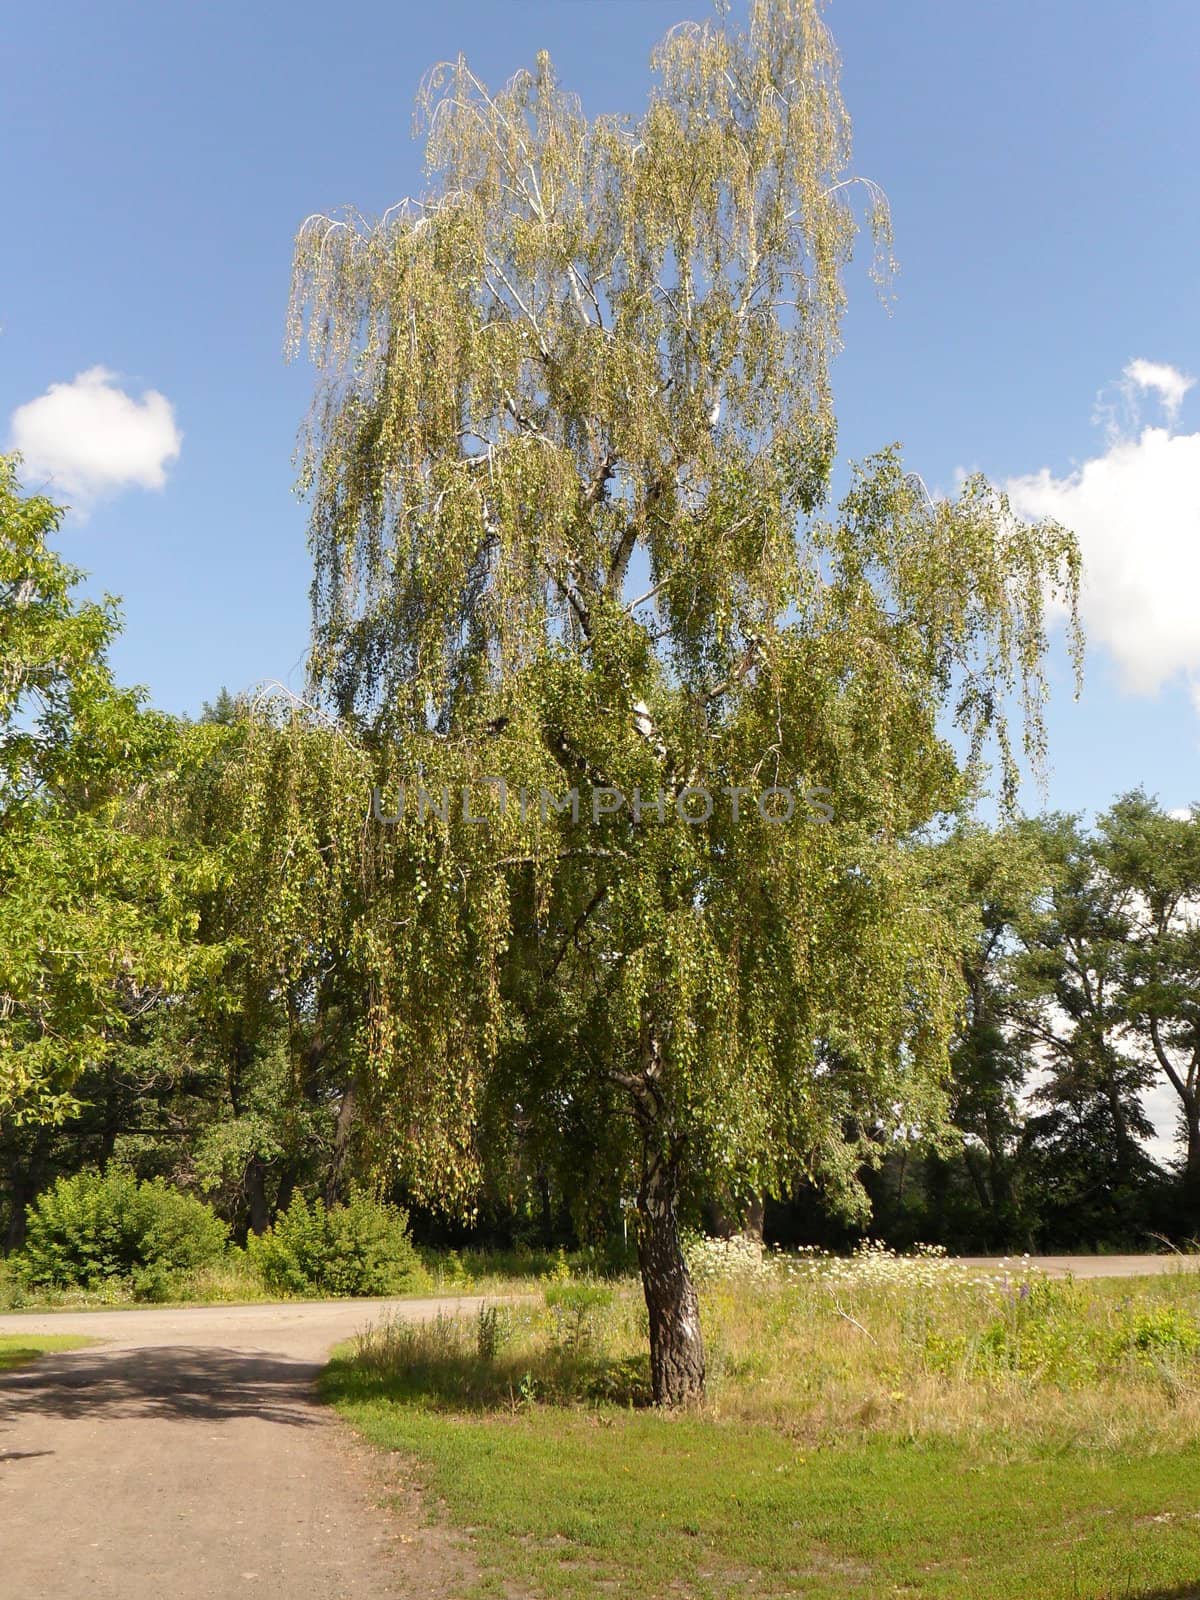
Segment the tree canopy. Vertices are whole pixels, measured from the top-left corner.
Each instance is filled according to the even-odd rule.
[[[112,601],[77,601],[74,592],[81,576],[49,547],[62,513],[43,497],[22,495],[13,458],[0,458],[0,1108],[7,1117],[61,1115],[71,1107],[70,1087],[113,1032],[121,1029],[162,985],[179,981],[186,959],[187,891],[169,845],[140,837],[121,824],[122,804],[154,771],[172,737],[170,720],[144,710],[136,693],[115,687],[104,656],[117,623]]]
[[[956,717],[977,760],[994,733],[1007,797],[1017,775],[1004,712],[1014,690],[1024,701],[1026,749],[1040,752],[1047,597],[1074,600],[1079,555],[1060,527],[1022,524],[982,480],[934,503],[888,451],[859,470],[836,517],[820,517],[835,446],[830,376],[856,227],[835,52],[814,0],[755,0],[745,30],[726,21],[675,28],[656,51],[650,101],[641,117],[587,119],[545,58],[492,94],[461,59],[431,72],[420,97],[430,188],[378,219],[310,217],[297,238],[293,331],[318,363],[319,385],[300,460],[313,511],[314,686],[363,732],[383,786],[592,791],[591,818],[493,798],[487,824],[409,812],[375,834],[367,911],[374,1079],[413,1181],[455,1198],[477,1183],[482,1126],[530,1119],[551,1143],[582,1121],[612,1185],[636,1190],[656,1398],[679,1401],[703,1382],[698,1323],[676,1236],[677,1205],[694,1177],[742,1193],[800,1168],[852,1194],[862,1141],[907,1118],[931,1126],[943,1116],[947,1046],[960,996],[959,928],[934,895],[918,832],[959,805],[971,782],[946,737],[943,716]],[[783,793],[826,796],[833,817],[769,814]],[[664,796],[663,823],[595,795]],[[871,226],[886,252],[887,211],[870,189]]]

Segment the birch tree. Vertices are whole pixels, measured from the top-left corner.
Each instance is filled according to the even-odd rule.
[[[884,268],[890,243],[883,197],[854,176],[834,47],[815,0],[753,0],[744,29],[726,19],[673,29],[654,53],[649,101],[640,116],[586,118],[545,57],[492,93],[461,58],[429,73],[418,101],[428,187],[372,222],[354,213],[306,220],[297,239],[291,337],[317,364],[317,394],[300,449],[314,566],[314,684],[371,747],[382,791],[453,788],[456,804],[374,827],[360,953],[370,968],[375,1117],[411,1187],[469,1204],[484,1129],[535,1121],[550,1139],[587,1129],[599,1180],[634,1196],[656,1401],[679,1404],[703,1390],[704,1358],[697,1303],[678,1238],[680,1208],[697,1189],[748,1196],[808,1171],[855,1205],[862,1149],[901,1118],[932,1126],[945,1114],[945,1057],[960,993],[961,930],[933,893],[915,832],[960,801],[971,780],[940,729],[956,716],[977,758],[996,733],[1006,793],[1017,770],[1002,711],[1023,695],[1027,748],[1039,752],[1046,595],[1073,596],[1077,552],[1062,529],[1019,524],[987,485],[973,480],[954,503],[931,501],[889,451],[861,469],[838,514],[820,517],[836,441],[830,380],[860,199]],[[582,817],[514,797],[581,792]],[[462,783],[489,794],[478,826],[456,808]]]

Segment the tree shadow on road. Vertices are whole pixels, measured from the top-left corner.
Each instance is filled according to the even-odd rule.
[[[313,1385],[320,1364],[273,1355],[216,1348],[172,1346],[110,1352],[87,1351],[65,1356],[43,1356],[34,1366],[0,1377],[0,1427],[15,1425],[26,1417],[115,1419],[122,1418],[197,1420],[215,1423],[248,1417],[303,1428],[323,1420],[314,1404]]]

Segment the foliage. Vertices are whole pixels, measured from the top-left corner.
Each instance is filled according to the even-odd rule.
[[[207,955],[201,979],[181,996],[170,1025],[188,1040],[191,1063],[206,1070],[222,1105],[197,1142],[198,1180],[258,1233],[267,1226],[272,1210],[318,1173],[327,1199],[337,1199],[347,1180],[354,1086],[360,1055],[359,970],[354,960],[352,929],[361,878],[361,840],[366,768],[351,739],[283,697],[217,705],[206,721],[183,730],[176,758],[141,801],[146,824],[189,843],[210,862],[210,875],[195,896],[196,943]]]
[[[90,1289],[115,1280],[127,1281],[139,1298],[161,1298],[172,1272],[206,1266],[219,1260],[227,1244],[227,1228],[206,1205],[159,1180],[139,1181],[128,1169],[112,1166],[102,1173],[86,1171],[59,1179],[30,1209],[25,1247],[17,1261],[19,1274],[30,1287],[53,1289],[76,1287]]]
[[[1200,895],[1200,822],[1194,813],[1174,818],[1139,790],[1120,797],[1088,833],[1074,817],[1054,816],[1026,826],[1047,857],[1047,886],[1041,904],[1019,927],[1020,948],[1008,964],[1012,1016],[1024,1048],[1037,1050],[1049,1070],[1035,1094],[1046,1110],[1031,1127],[1030,1165],[1044,1161],[1055,1204],[1075,1219],[1083,1238],[1096,1231],[1090,1212],[1122,1212],[1127,1225],[1147,1227],[1145,1196],[1156,1174],[1140,1143],[1153,1132],[1140,1097],[1158,1081],[1176,1095],[1185,1152],[1183,1226],[1194,1231],[1200,1219],[1200,1016],[1195,999],[1200,976],[1200,928],[1195,917]]]
[[[548,1283],[568,1283],[581,1280],[612,1279],[626,1276],[636,1265],[635,1255],[619,1248],[586,1247],[569,1251],[561,1247],[555,1250],[535,1249],[523,1244],[511,1249],[427,1249],[423,1256],[435,1292],[485,1294],[515,1291],[523,1287],[541,1288]]]
[[[1050,819],[995,832],[969,828],[937,848],[931,857],[938,898],[961,906],[969,1005],[951,1061],[950,1106],[962,1145],[892,1142],[878,1172],[862,1175],[874,1209],[873,1233],[902,1248],[929,1237],[965,1253],[1011,1249],[1144,1248],[1154,1233],[1186,1237],[1195,1231],[1177,1187],[1144,1156],[1135,1137],[1146,1129],[1136,1096],[1155,1063],[1147,1006],[1154,999],[1161,1043],[1179,1051],[1170,1029],[1187,1024],[1187,903],[1173,911],[1169,938],[1159,939],[1139,888],[1124,889],[1125,919],[1097,907],[1115,904],[1115,835]],[[288,1201],[297,1184],[324,1193],[339,1162],[339,1100],[354,1083],[355,1009],[341,998],[353,985],[345,962],[322,959],[328,975],[315,987],[303,972],[293,985],[280,981],[256,1020],[234,1000],[184,993],[141,1007],[74,1086],[81,1109],[65,1121],[0,1124],[0,1184],[6,1187],[10,1244],[29,1200],[57,1176],[112,1159],[204,1194],[238,1230],[249,1221],[248,1189],[258,1166],[267,1212]],[[600,1147],[565,1143],[560,1166],[528,1131],[515,1136],[503,1128],[515,1174],[534,1172],[549,1196],[539,1223],[519,1190],[493,1190],[488,1226],[494,1237],[571,1238],[567,1202],[591,1176]],[[1171,848],[1157,848],[1160,873],[1185,868],[1197,824],[1131,795],[1111,809],[1125,820],[1122,872],[1138,871],[1152,885],[1145,843],[1164,824]],[[769,1220],[775,1238],[818,1238],[841,1249],[857,1235],[809,1190],[810,1199],[770,1203]],[[620,1213],[593,1211],[602,1243],[571,1256],[573,1270],[609,1270],[620,1258]],[[267,720],[235,747],[285,747],[288,761],[304,761],[308,732]],[[441,1257],[433,1270],[452,1287],[493,1286],[499,1258],[468,1252],[458,1284]],[[546,1252],[523,1248],[507,1254],[504,1273],[541,1275],[554,1264]],[[721,1272],[720,1257],[754,1249],[736,1241],[687,1251],[694,1270]],[[369,1127],[347,1147],[346,1178],[366,1172]],[[1036,1102],[1029,1101],[1033,1054],[1056,1040]],[[426,1211],[419,1220],[424,1240],[459,1236]],[[320,820],[303,789],[287,827]],[[239,1054],[228,1048],[233,1013],[253,1048]],[[1117,1117],[1132,1130],[1131,1159],[1122,1160]],[[205,825],[217,839],[217,818],[235,819],[232,803]],[[228,947],[212,935],[204,935],[222,964]],[[192,782],[176,765],[170,783]],[[221,894],[233,895],[233,871]]]
[[[319,1198],[311,1203],[299,1192],[266,1233],[248,1240],[248,1253],[268,1286],[277,1292],[300,1295],[367,1296],[406,1293],[423,1286],[426,1277],[407,1230],[407,1216],[399,1208],[373,1200],[365,1191],[355,1191],[345,1205],[328,1207]]]
[[[240,1060],[222,1054],[219,1039],[207,1029],[192,987],[147,1007],[76,1081],[73,1094],[79,1109],[61,1121],[0,1124],[0,1196],[7,1189],[8,1217],[0,1197],[0,1229],[6,1231],[10,1248],[20,1248],[25,1205],[58,1176],[115,1159],[143,1177],[161,1177],[181,1188],[200,1193],[240,1235],[250,1222],[250,1190],[257,1175],[265,1204],[286,1203],[289,1183],[327,1184],[337,1148],[337,1102],[333,1094],[341,1069],[324,1060],[319,1070],[299,1074],[283,1020],[274,1016],[258,1031],[255,1053]],[[296,1056],[308,1044],[307,1029],[297,1025]]]
[[[1117,1334],[1116,1353],[1132,1355],[1148,1366],[1158,1366],[1162,1358],[1190,1361],[1200,1356],[1200,1326],[1195,1317],[1177,1307],[1165,1306],[1151,1310],[1131,1312]]]
[[[501,774],[511,791],[665,795],[661,824],[620,806],[579,827],[570,812],[491,799],[483,826],[448,805],[434,822],[410,805],[372,833],[358,949],[369,982],[367,1093],[413,1196],[468,1211],[491,1162],[575,1174],[581,1227],[635,1193],[657,1392],[675,1401],[703,1384],[697,1320],[675,1228],[680,1207],[711,1195],[782,1191],[802,1172],[861,1213],[860,1168],[900,1124],[943,1125],[947,1053],[960,998],[961,908],[938,901],[920,831],[961,804],[993,733],[1009,801],[1017,774],[1003,707],[1019,696],[1028,753],[1039,756],[1048,597],[1074,602],[1079,552],[1062,528],[1023,524],[981,479],[934,503],[888,450],[858,470],[836,517],[820,518],[835,436],[828,382],[855,228],[836,55],[815,0],[752,0],[748,25],[687,26],[670,32],[654,56],[655,82],[642,117],[586,119],[545,58],[492,94],[462,60],[433,71],[423,91],[430,190],[379,220],[310,218],[297,238],[293,325],[319,366],[318,392],[301,454],[315,567],[314,687],[363,732],[381,787],[455,791]],[[830,795],[833,807],[780,824],[752,801],[780,788]],[[942,717],[965,730],[973,761],[959,768]],[[872,187],[871,225],[886,248],[887,213]],[[707,815],[682,821],[698,790],[715,799]]]
[[[624,1403],[650,1403],[646,1357],[628,1351],[630,1337],[644,1339],[643,1315],[630,1305],[628,1290],[618,1300],[612,1289],[596,1285],[548,1286],[543,1303],[482,1304],[474,1317],[440,1311],[431,1320],[418,1322],[396,1317],[367,1328],[354,1342],[356,1365],[369,1372],[394,1396],[452,1411],[502,1409],[511,1413],[523,1405]]]
[[[1200,1326],[1193,1313],[1176,1306],[1119,1308],[1105,1320],[1090,1316],[1078,1290],[1052,1283],[1036,1282],[1008,1287],[1000,1314],[978,1332],[948,1337],[931,1330],[926,1337],[926,1352],[932,1371],[966,1370],[985,1378],[1003,1375],[1077,1389],[1096,1384],[1132,1361],[1161,1376],[1169,1391],[1173,1376],[1190,1383],[1200,1351]]]
[[[1098,877],[1116,884],[1128,899],[1128,924],[1122,948],[1119,998],[1131,1048],[1150,1064],[1151,1073],[1175,1093],[1185,1152],[1182,1173],[1192,1222],[1200,1228],[1200,812],[1170,815],[1140,790],[1122,796],[1099,821],[1095,848]]]
[[[71,1109],[71,1084],[157,992],[181,981],[187,966],[188,894],[193,864],[177,855],[169,839],[142,835],[124,826],[123,804],[161,761],[174,740],[171,720],[142,710],[137,695],[114,686],[104,655],[117,627],[113,601],[78,603],[73,594],[81,576],[48,547],[62,513],[43,497],[21,495],[13,458],[0,457],[0,1106],[6,1120],[61,1117]]]
[[[1011,964],[1016,1020],[1025,1040],[1043,1052],[1049,1071],[1037,1098],[1049,1109],[1038,1133],[1065,1177],[1064,1156],[1070,1151],[1070,1166],[1081,1169],[1074,1197],[1062,1185],[1064,1203],[1070,1205],[1101,1183],[1128,1196],[1147,1166],[1138,1141],[1153,1132],[1138,1098],[1151,1079],[1146,1058],[1124,1049],[1121,992],[1122,947],[1128,932],[1128,890],[1097,870],[1095,843],[1072,817],[1054,816],[1028,827],[1039,838],[1047,860],[1049,881],[1043,903],[1020,931],[1021,949]]]
[[[25,1206],[57,1174],[118,1157],[144,1176],[159,1176],[205,1194],[239,1233],[264,1227],[299,1185],[308,1184],[335,1201],[365,1166],[353,1093],[361,1055],[360,976],[351,954],[365,776],[351,742],[292,703],[235,701],[227,695],[202,723],[163,723],[164,737],[123,791],[112,821],[113,835],[130,858],[159,861],[171,885],[160,906],[175,906],[187,957],[160,985],[117,985],[104,1027],[90,1037],[90,1055],[57,1126],[43,1116],[0,1119],[0,1209],[9,1248],[19,1247]],[[91,902],[80,906],[91,936],[116,938]],[[46,825],[61,825],[66,802],[50,797]],[[121,889],[104,862],[91,863],[110,891]],[[23,927],[33,939],[44,927],[30,917]],[[0,917],[21,909],[5,901]]]
[[[873,1229],[898,1245],[933,1236],[958,1251],[1143,1249],[1163,1235],[1184,1243],[1197,1232],[1194,1150],[1200,1147],[1200,1107],[1192,1080],[1200,1070],[1194,1000],[1200,980],[1195,913],[1200,877],[1200,829],[1194,812],[1167,816],[1157,802],[1135,791],[1120,798],[1086,830],[1078,818],[1052,815],[993,830],[965,825],[938,847],[939,894],[977,908],[978,919],[962,956],[968,1001],[952,1055],[951,1108],[959,1142],[910,1141],[891,1147],[878,1174],[866,1178],[874,1209]],[[1177,1098],[1184,1154],[1175,1173],[1161,1169],[1145,1147],[1155,1130],[1147,1113],[1146,1092],[1156,1086]],[[813,1206],[772,1218],[778,1237],[841,1239]]]
[[[929,1151],[931,1171],[943,1177],[938,1166],[959,1153],[986,1219],[975,1235],[983,1249],[1005,1248],[1029,1226],[1019,1176],[1019,1155],[1025,1116],[1022,1100],[1030,1065],[1021,1035],[1014,1026],[1005,966],[1017,943],[1016,925],[1028,925],[1039,896],[1045,892],[1050,868],[1039,836],[1023,825],[1006,825],[992,830],[966,820],[938,848],[939,893],[963,906],[969,936],[961,958],[967,997],[951,1056],[951,1118],[959,1137],[957,1149],[945,1145]],[[939,1216],[937,1237],[944,1238],[949,1218]]]

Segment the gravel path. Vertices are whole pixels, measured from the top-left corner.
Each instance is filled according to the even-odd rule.
[[[105,1343],[79,1351],[48,1356],[0,1379],[0,1591],[16,1600],[322,1600],[454,1599],[468,1586],[470,1559],[449,1533],[423,1523],[415,1487],[402,1479],[403,1464],[366,1450],[313,1397],[313,1382],[332,1346],[387,1314],[419,1320],[453,1308],[474,1314],[479,1300],[344,1302],[0,1316],[0,1334],[80,1333]],[[1176,1256],[1032,1257],[1050,1275],[1131,1277],[1200,1265]],[[969,1264],[998,1271],[1000,1260],[978,1257]]]
[[[445,1533],[422,1525],[413,1487],[401,1481],[401,1467],[363,1448],[313,1397],[312,1383],[333,1345],[386,1314],[422,1319],[444,1308],[474,1311],[478,1301],[411,1300],[0,1316],[0,1334],[77,1333],[106,1341],[100,1346],[48,1356],[0,1379],[0,1592],[17,1600],[164,1600],[374,1600],[460,1594],[467,1560]]]

